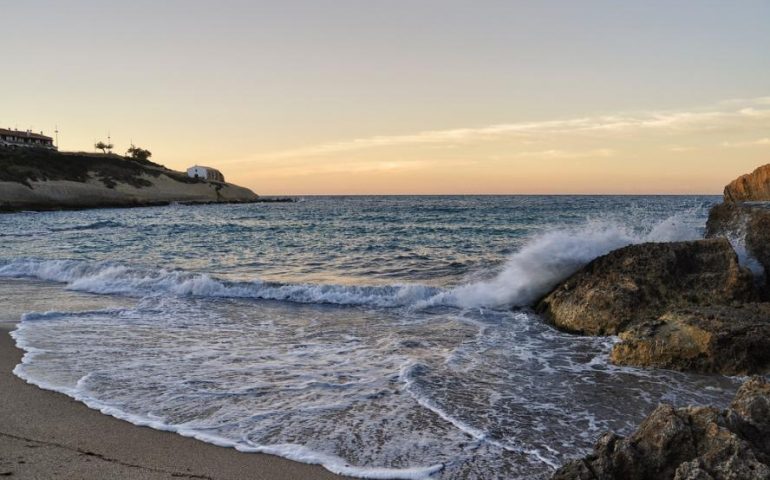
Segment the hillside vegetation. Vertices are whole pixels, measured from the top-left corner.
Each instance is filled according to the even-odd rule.
[[[162,165],[146,160],[135,159],[112,154],[101,154],[78,152],[62,152],[40,149],[0,149],[0,181],[21,183],[31,188],[31,182],[65,180],[80,182],[85,182],[92,178],[100,181],[108,188],[113,188],[120,182],[139,188],[151,186],[151,182],[142,175],[156,177],[163,174],[181,183],[201,183],[205,181],[192,178],[183,173],[168,169]]]
[[[172,170],[143,158],[125,157],[109,153],[59,152],[41,149],[0,149],[0,212],[10,212],[22,210],[48,210],[165,205],[171,203],[197,204],[204,203],[241,203],[263,201],[249,189],[228,183],[191,178],[186,173]]]

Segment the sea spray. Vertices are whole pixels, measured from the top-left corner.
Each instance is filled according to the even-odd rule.
[[[691,223],[689,214],[677,214],[664,219],[645,232],[640,232],[629,225],[594,219],[579,227],[556,229],[533,237],[507,260],[501,270],[493,278],[458,286],[417,305],[421,307],[442,304],[466,308],[488,307],[525,306],[530,305],[560,282],[592,260],[615,249],[634,243],[693,240],[701,237],[701,229]]]

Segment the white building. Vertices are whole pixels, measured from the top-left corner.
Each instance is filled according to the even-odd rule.
[[[195,165],[195,166],[188,168],[187,171],[188,176],[194,178],[198,178],[212,181],[225,182],[223,174],[219,171],[210,167],[202,166]]]

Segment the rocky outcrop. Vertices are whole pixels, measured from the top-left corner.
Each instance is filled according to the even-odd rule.
[[[770,164],[756,168],[753,172],[741,176],[729,183],[724,190],[724,202],[731,202],[762,201],[770,201]]]
[[[668,311],[656,320],[641,323],[620,334],[622,342],[615,345],[611,353],[611,361],[617,364],[734,375],[756,374],[770,371],[770,303],[749,303],[732,306],[689,306]]]
[[[713,206],[710,210],[706,228],[706,237],[711,238],[723,237],[734,239],[745,244],[747,252],[761,264],[765,271],[770,271],[770,204],[742,204],[727,202]]]
[[[753,377],[740,388],[729,408],[723,411],[708,407],[673,408],[669,405],[661,405],[646,418],[635,432],[626,439],[609,432],[599,439],[593,452],[584,458],[567,463],[552,476],[553,480],[770,480],[770,383],[759,377]]]
[[[729,304],[735,301],[754,301],[757,297],[751,273],[739,265],[737,256],[726,239],[711,239],[690,242],[652,243],[633,245],[616,250],[594,260],[560,285],[537,304],[536,309],[558,328],[575,333],[595,335],[618,334],[642,322],[657,319],[669,309],[690,305]]]

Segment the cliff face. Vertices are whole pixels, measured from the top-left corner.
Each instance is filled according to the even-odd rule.
[[[196,203],[237,202],[249,202],[258,200],[258,196],[248,189],[227,183],[211,182],[190,178],[184,173],[171,170],[154,163],[137,161],[113,155],[75,154],[33,150],[0,150],[0,211],[29,210],[45,210],[105,207],[122,207],[165,204],[173,202]]]
[[[770,201],[770,163],[758,168],[751,173],[743,175],[734,180],[727,185],[724,190],[724,202],[731,202],[758,201]]]

